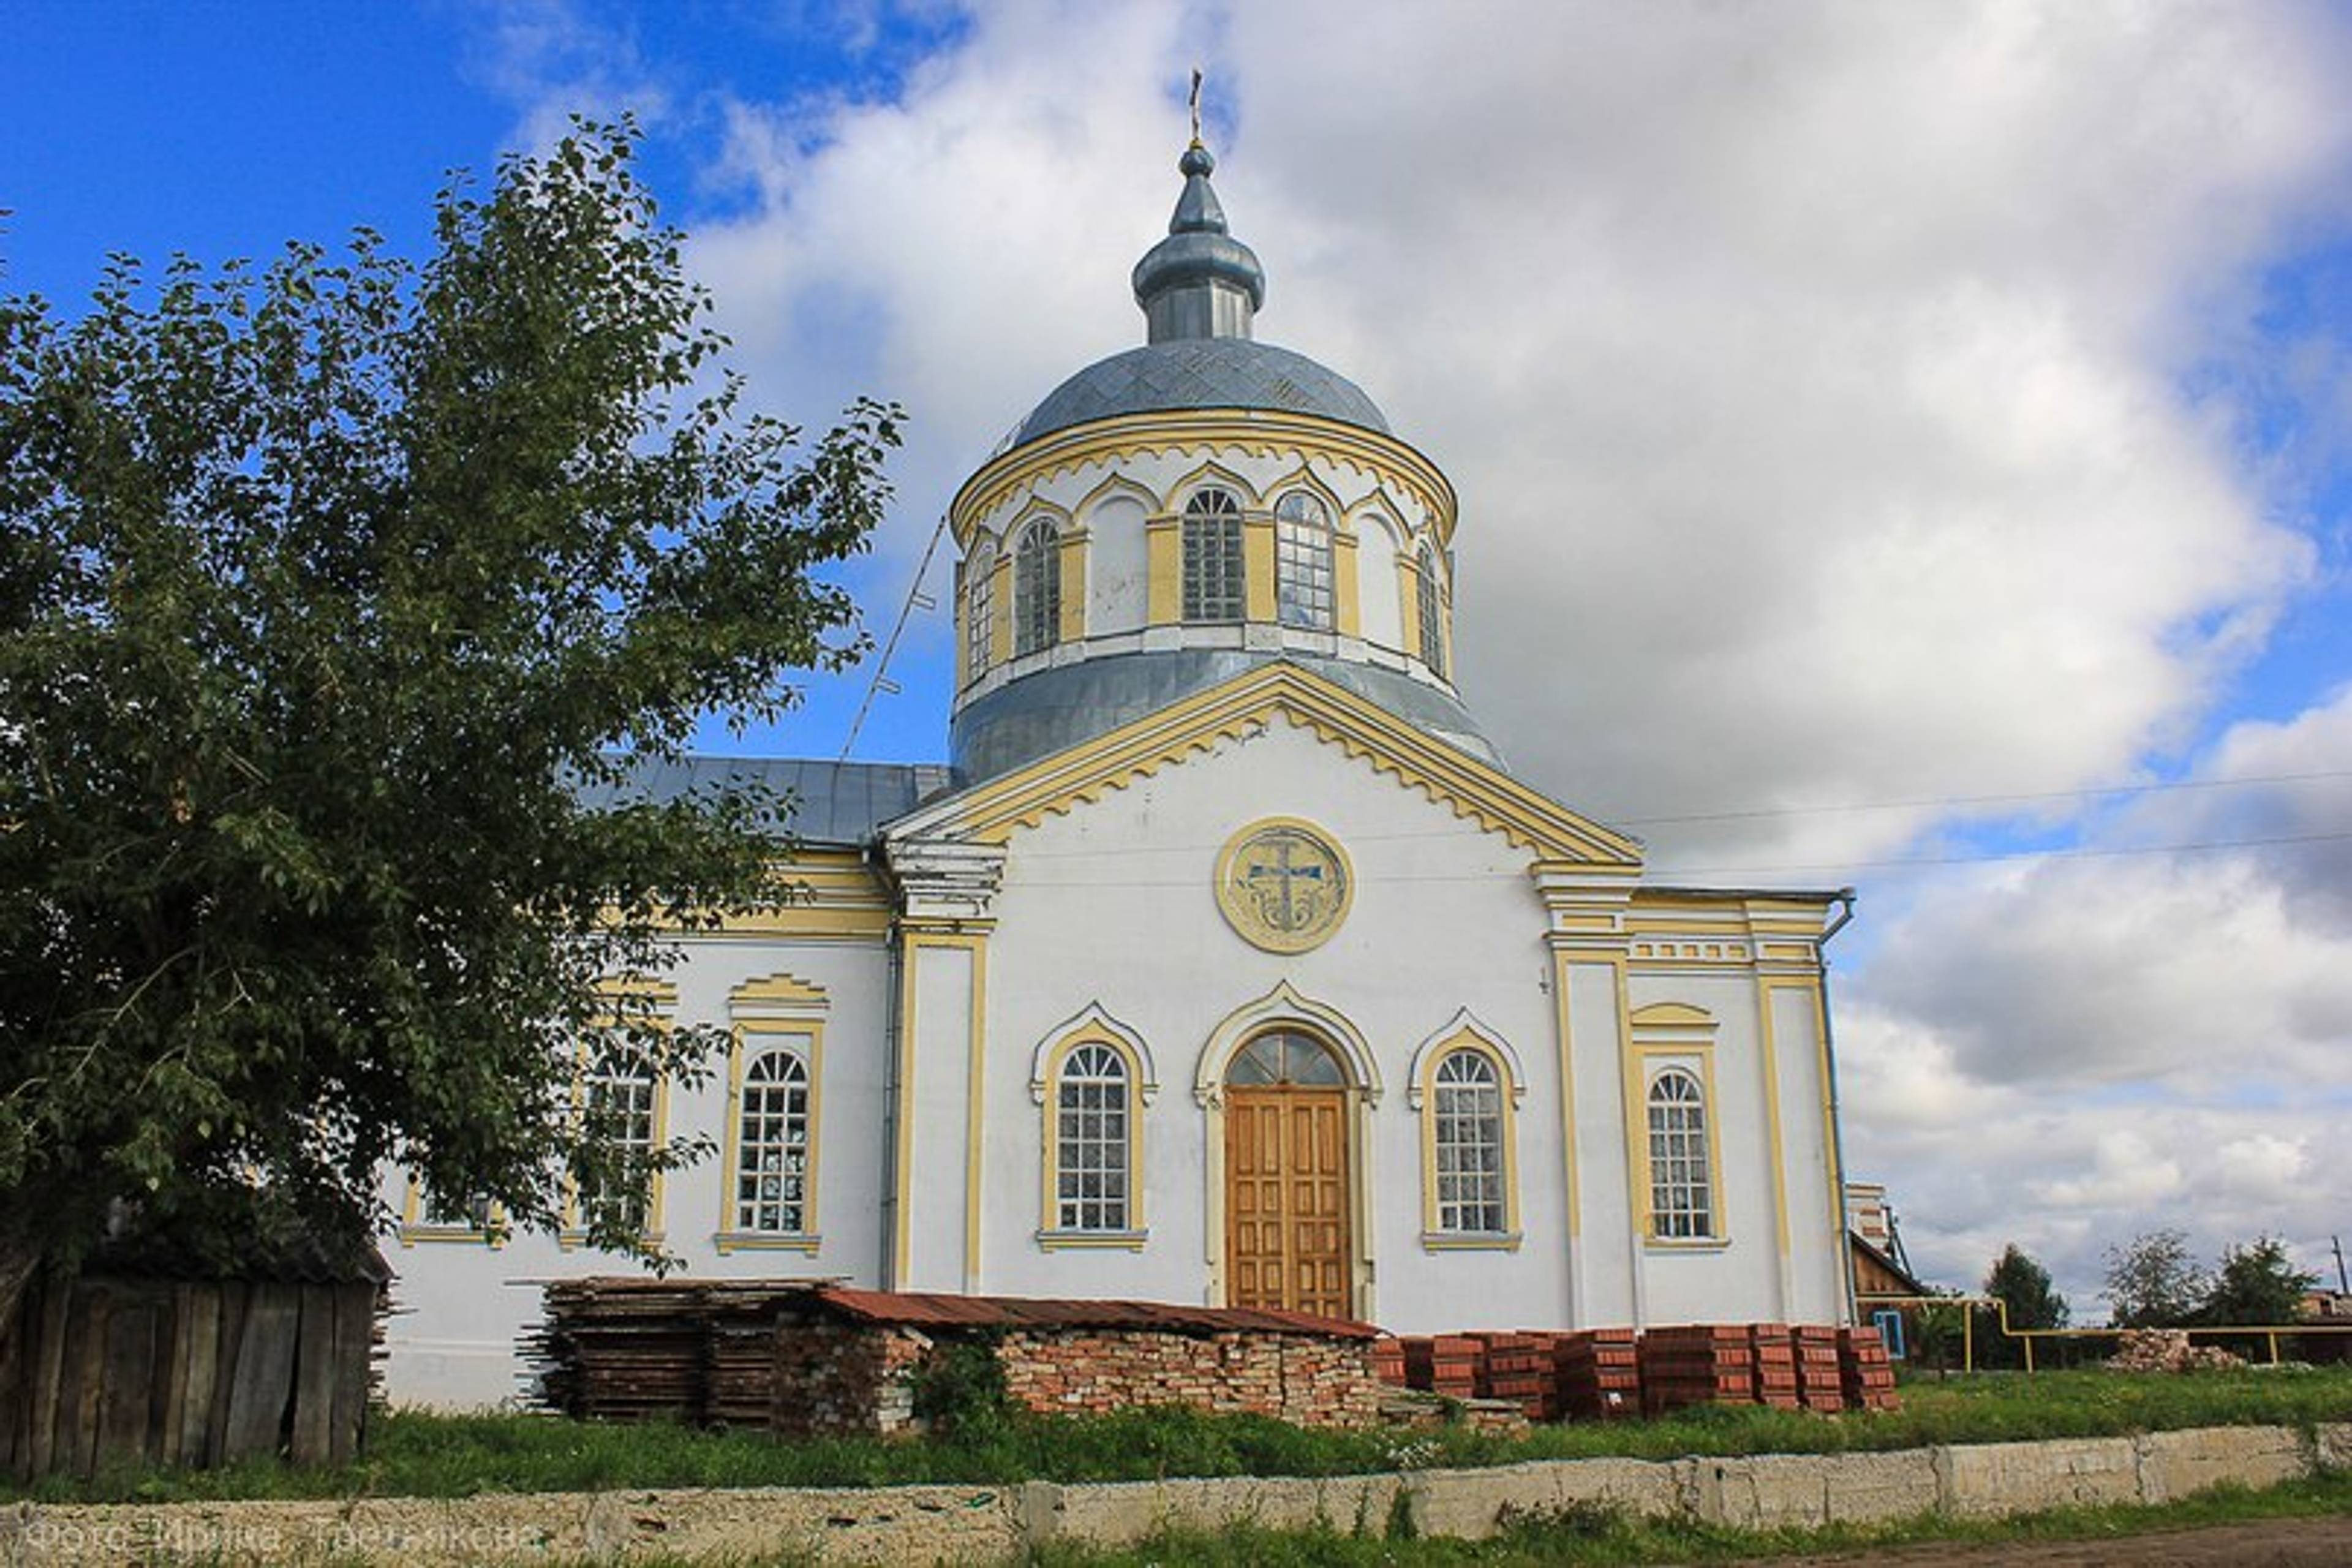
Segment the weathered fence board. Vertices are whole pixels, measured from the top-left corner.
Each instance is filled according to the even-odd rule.
[[[112,1464],[209,1466],[256,1455],[285,1453],[300,1464],[347,1462],[361,1451],[383,1293],[375,1280],[331,1283],[133,1279],[95,1277],[41,1279],[28,1286],[14,1321],[0,1332],[0,1473],[22,1479],[63,1471],[86,1476]]]

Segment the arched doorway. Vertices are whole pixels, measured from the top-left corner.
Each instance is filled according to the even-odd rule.
[[[1354,1239],[1352,1236],[1349,1079],[1340,1058],[1328,1043],[1301,1029],[1278,1026],[1253,1036],[1232,1056],[1224,1078],[1224,1191],[1226,1296],[1229,1306],[1286,1309],[1340,1318],[1354,1316]]]

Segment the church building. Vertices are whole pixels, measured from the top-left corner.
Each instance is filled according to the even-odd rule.
[[[1147,341],[1081,370],[1048,395],[954,497],[958,679],[944,767],[710,758],[639,780],[659,795],[718,773],[757,775],[798,796],[793,901],[770,914],[688,936],[657,1000],[669,1016],[731,1028],[729,1059],[698,1085],[591,1078],[643,1141],[705,1132],[716,1154],[653,1184],[646,1222],[693,1276],[822,1279],[887,1289],[1295,1308],[1406,1332],[1851,1319],[1823,946],[1849,914],[1847,895],[1673,887],[1646,880],[1642,844],[1514,780],[1455,691],[1452,654],[1457,500],[1450,480],[1345,376],[1254,335],[1265,274],[1229,228],[1195,140],[1169,233],[1133,269]],[[470,1405],[510,1397],[544,1279],[635,1268],[571,1237],[513,1236],[438,1219],[412,1186],[401,1191],[388,1388],[395,1401]]]

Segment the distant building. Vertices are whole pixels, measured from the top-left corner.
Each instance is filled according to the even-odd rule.
[[[1647,879],[1641,844],[1514,779],[1454,687],[1454,489],[1358,385],[1309,358],[1253,339],[1265,275],[1229,228],[1196,142],[1169,232],[1133,271],[1149,341],[1076,373],[1044,400],[954,498],[958,679],[948,768],[715,760],[638,785],[659,795],[727,771],[761,772],[801,796],[795,901],[684,941],[686,961],[653,990],[674,1017],[730,1025],[736,1047],[707,1083],[635,1081],[586,1063],[583,1092],[627,1113],[633,1139],[706,1134],[717,1159],[654,1184],[645,1221],[696,1275],[830,1279],[866,1289],[1298,1309],[1412,1331],[1715,1321],[1847,1321],[1849,1269],[1822,952],[1846,915],[1847,895],[1663,885]],[[466,1405],[509,1394],[540,1279],[633,1268],[569,1237],[507,1240],[404,1188],[388,1384],[395,1399]],[[1627,520],[1563,518],[1556,550]],[[1444,244],[1433,241],[1429,290],[1445,291]],[[1606,680],[1608,669],[1554,669],[1559,680]]]

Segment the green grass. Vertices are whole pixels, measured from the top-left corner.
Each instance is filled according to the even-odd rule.
[[[1285,1531],[1242,1527],[1214,1533],[1169,1533],[1118,1550],[1060,1547],[1041,1551],[1025,1560],[1038,1568],[1131,1568],[1178,1563],[1207,1568],[1371,1568],[1375,1565],[1476,1565],[1480,1568],[1532,1568],[1536,1565],[1725,1563],[1794,1554],[1868,1553],[1901,1545],[1937,1542],[1962,1544],[2115,1539],[2174,1530],[2286,1518],[2352,1514],[2352,1475],[2337,1474],[2258,1492],[2226,1487],[2166,1506],[2063,1510],[2010,1521],[1969,1521],[1929,1516],[1887,1524],[1754,1531],[1686,1522],[1643,1521],[1607,1509],[1577,1509],[1526,1520],[1489,1541],[1392,1540],[1327,1531]]]
[[[52,1478],[30,1489],[0,1489],[0,1499],[76,1501],[465,1494],[696,1487],[872,1486],[915,1482],[1002,1484],[1025,1479],[1129,1480],[1180,1476],[1327,1475],[1607,1456],[1644,1458],[1894,1449],[1940,1444],[2101,1436],[2205,1426],[2352,1421],[2352,1367],[2136,1376],[2093,1371],[1967,1377],[1907,1384],[1901,1412],[1826,1417],[1752,1407],[1700,1407],[1663,1420],[1542,1426],[1522,1439],[1488,1437],[1458,1426],[1421,1432],[1312,1432],[1263,1418],[1160,1408],[1080,1418],[1001,1416],[976,1421],[952,1437],[777,1441],[757,1433],[707,1433],[668,1426],[605,1425],[530,1415],[449,1416],[395,1410],[372,1422],[368,1457],[352,1467],[310,1470],[255,1462],[207,1472],[115,1473],[84,1483]]]

